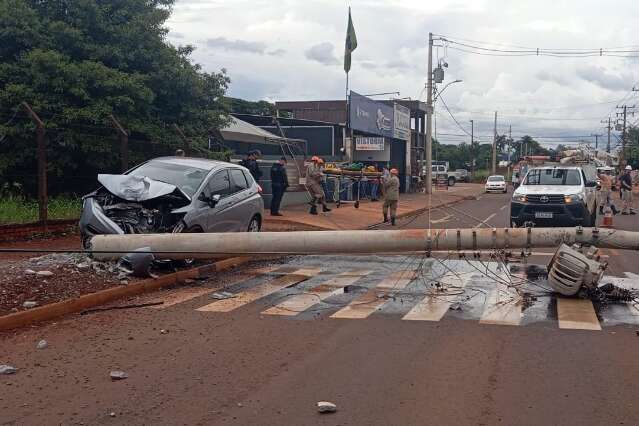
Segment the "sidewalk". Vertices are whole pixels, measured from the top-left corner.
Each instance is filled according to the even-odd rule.
[[[309,208],[307,204],[287,207],[280,212],[284,215],[280,217],[270,216],[267,211],[263,225],[263,231],[321,230],[344,230],[363,229],[382,222],[382,201],[374,202],[365,200],[360,202],[359,208],[355,209],[352,202],[342,204],[339,208],[334,204],[328,204],[332,211],[328,213],[321,213],[315,216],[309,214]],[[431,199],[433,208],[454,203],[468,199],[472,199],[484,192],[484,184],[458,184],[446,191],[433,191]],[[398,210],[398,217],[402,217],[417,214],[428,209],[429,205],[429,195],[421,193],[413,193],[409,194],[401,194]]]

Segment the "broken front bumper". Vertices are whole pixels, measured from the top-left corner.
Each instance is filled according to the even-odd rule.
[[[124,234],[125,232],[112,220],[105,215],[104,211],[95,198],[91,197],[84,198],[82,213],[79,224],[80,231],[83,238],[83,240],[87,237],[100,234]]]

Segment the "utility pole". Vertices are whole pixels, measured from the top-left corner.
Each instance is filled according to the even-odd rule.
[[[495,175],[496,173],[496,168],[497,162],[496,164],[497,150],[497,111],[495,111],[494,124],[494,140],[492,148],[492,174]]]
[[[627,121],[628,109],[634,110],[635,106],[636,105],[630,106],[624,105],[620,106],[616,108],[622,110],[622,112],[616,112],[617,116],[621,116],[623,121],[622,128],[622,140],[621,138],[622,145],[620,154],[619,158],[619,162],[620,166],[624,166],[626,163],[626,151],[625,153],[627,134]],[[630,114],[634,116],[634,111],[631,111]],[[635,90],[633,87],[633,91]]]
[[[433,39],[433,34],[429,33],[428,59],[427,70],[428,68],[427,85],[426,126],[426,193],[432,194],[432,129],[433,105],[433,74],[432,61]]]
[[[507,141],[508,145],[507,151],[508,153],[508,165],[507,178],[507,182],[511,182],[511,154],[512,134],[512,125],[509,125],[509,136]]]
[[[25,109],[36,126],[37,158],[38,197],[39,215],[39,220],[43,225],[45,233],[47,229],[48,211],[47,174],[47,161],[45,139],[45,129],[44,124],[37,114],[32,109],[28,103],[22,102],[21,106]]]
[[[471,143],[470,147],[471,157],[471,181],[474,180],[475,174],[475,158],[474,137],[474,120],[470,120],[471,126]]]
[[[120,147],[121,169],[124,173],[128,168],[129,153],[128,150],[128,134],[124,128],[120,124],[112,114],[110,114],[109,118],[117,131],[120,142]]]
[[[598,137],[604,136],[601,134],[591,134],[592,137],[595,137],[595,150],[598,150]]]
[[[611,144],[611,132],[612,128],[611,123],[611,118],[609,117],[606,122],[606,120],[601,121],[602,125],[607,123],[606,130],[607,128],[607,143],[606,152],[610,154]]]
[[[185,135],[182,130],[178,125],[174,123],[174,127],[176,131],[182,140],[184,145],[184,150],[185,156],[189,156],[190,150],[190,143],[188,139]]]

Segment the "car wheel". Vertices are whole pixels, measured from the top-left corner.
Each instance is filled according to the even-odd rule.
[[[449,177],[448,180],[448,186],[454,186],[456,182],[455,178],[453,177]]]
[[[201,233],[204,231],[199,226],[195,226],[190,228],[187,228],[185,223],[181,220],[173,229],[172,233]],[[195,259],[191,258],[187,258],[176,262],[183,266],[190,266],[195,263]]]
[[[261,222],[258,216],[256,214],[251,220],[248,227],[247,232],[260,232],[261,228]]]

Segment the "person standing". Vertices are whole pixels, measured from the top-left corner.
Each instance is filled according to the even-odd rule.
[[[273,164],[270,171],[272,192],[272,198],[270,206],[271,216],[282,216],[279,210],[284,193],[289,185],[286,169],[287,162],[286,157],[282,156],[277,162]]]
[[[390,219],[392,227],[396,225],[396,215],[399,198],[399,192],[400,184],[398,176],[398,170],[394,168],[390,170],[390,175],[386,171],[382,178],[382,184],[384,191],[384,195],[383,212],[384,222],[388,222],[388,214],[390,209]]]
[[[306,173],[306,186],[312,198],[310,203],[311,207],[309,213],[313,215],[317,215],[317,203],[321,203],[324,212],[328,212],[332,211],[326,206],[324,191],[322,187],[323,173],[321,169],[321,160],[318,156],[313,156],[310,163],[307,168]]]
[[[632,206],[633,201],[632,186],[632,178],[631,174],[632,168],[630,165],[627,165],[624,172],[620,178],[620,182],[622,199],[622,215],[635,215],[636,213]]]
[[[599,202],[599,213],[604,215],[605,209],[609,205],[614,215],[618,214],[618,211],[612,201],[612,178],[610,175],[610,171],[606,170],[602,170],[599,174],[599,178],[601,183],[598,193],[599,197],[598,204]]]
[[[259,180],[262,175],[262,173],[257,162],[257,158],[261,153],[256,150],[248,152],[246,158],[239,163],[248,169],[255,181],[259,183]]]

